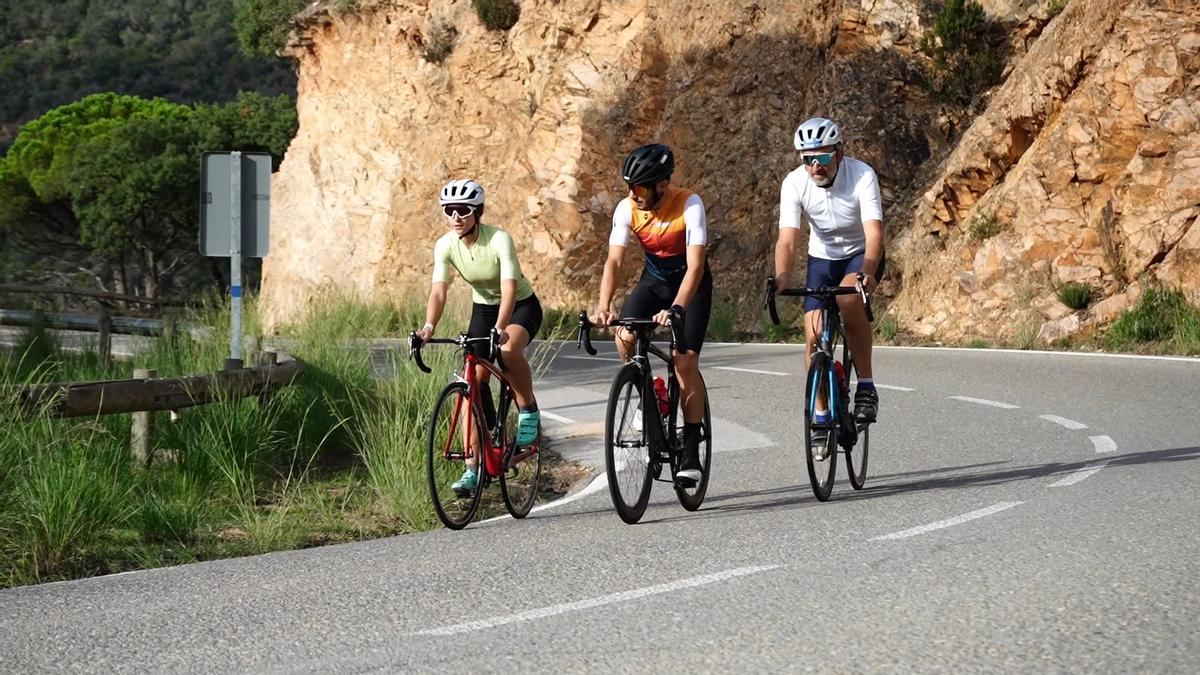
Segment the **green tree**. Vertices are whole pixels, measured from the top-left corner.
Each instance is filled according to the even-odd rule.
[[[920,48],[930,59],[926,69],[926,82],[931,91],[947,103],[968,104],[978,92],[996,83],[999,77],[1002,65],[996,44],[997,33],[995,25],[990,21],[981,5],[973,0],[947,0],[935,18],[932,29],[920,39]]]
[[[239,43],[245,53],[262,57],[275,57],[284,44],[288,35],[292,29],[294,18],[306,4],[304,0],[235,0],[235,10],[234,25]]]

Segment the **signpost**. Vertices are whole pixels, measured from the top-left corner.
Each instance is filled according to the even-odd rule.
[[[267,256],[269,245],[270,186],[271,157],[268,153],[234,152],[205,152],[202,158],[200,208],[201,229],[200,236],[201,254],[212,257],[228,257],[230,261],[231,328],[230,341],[230,357],[226,363],[226,370],[242,367],[242,257],[260,258]]]

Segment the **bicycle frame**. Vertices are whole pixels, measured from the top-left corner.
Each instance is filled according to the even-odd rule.
[[[483,409],[482,389],[477,369],[482,368],[496,378],[500,384],[500,401],[504,400],[506,390],[511,390],[511,385],[504,373],[503,361],[496,343],[497,338],[494,331],[488,338],[470,338],[463,332],[455,339],[433,339],[423,342],[413,334],[410,338],[410,354],[422,371],[428,373],[433,371],[421,360],[420,351],[425,344],[454,344],[463,350],[463,363],[461,371],[454,373],[454,378],[467,384],[469,414],[479,414]],[[503,446],[494,441],[493,434],[487,434],[477,442],[483,461],[484,475],[493,478],[498,477],[503,470]],[[490,349],[496,357],[496,365],[466,349],[469,342],[479,342],[488,340]],[[458,428],[463,406],[457,406],[451,421],[451,432],[448,436],[447,446],[443,451],[445,457],[450,458],[452,454],[449,447],[450,441]],[[477,446],[472,438],[476,425],[466,424],[464,446],[469,450]],[[502,427],[503,421],[497,418],[497,425]],[[514,464],[523,457],[518,456]],[[497,410],[497,415],[504,411]]]

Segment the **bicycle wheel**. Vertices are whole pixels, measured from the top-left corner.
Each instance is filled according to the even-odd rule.
[[[702,475],[701,480],[692,488],[675,487],[676,494],[681,505],[688,511],[695,511],[702,505],[709,482],[710,476],[712,445],[712,425],[709,404],[706,393],[704,415],[702,421],[702,433],[699,453]],[[677,431],[680,438],[682,438],[682,425]]]
[[[439,518],[450,529],[461,529],[471,521],[478,507],[482,490],[478,488],[466,494],[456,493],[451,485],[459,479],[467,467],[468,460],[473,462],[481,456],[484,428],[482,413],[472,407],[465,383],[455,382],[447,385],[440,395],[434,408],[429,430],[426,458],[427,478],[434,508]],[[484,468],[480,462],[476,470],[482,474]],[[479,483],[483,480],[480,474]]]
[[[827,430],[828,434],[824,441],[814,443],[812,422],[818,395],[831,404],[833,395],[831,384],[833,379],[832,364],[827,354],[819,351],[812,356],[806,380],[805,421],[804,427],[805,437],[805,453],[807,469],[814,494],[819,501],[828,501],[832,490],[837,456],[837,424],[831,424]]]
[[[862,490],[866,478],[869,448],[869,432],[870,424],[857,423],[858,435],[857,443],[845,451],[846,468],[850,483],[855,490]],[[857,373],[852,370],[854,364],[852,355],[847,347],[843,347],[843,365],[846,376],[849,380],[853,372],[856,377]],[[846,406],[850,406],[850,401],[845,401]],[[847,408],[847,414],[854,414]]]
[[[540,447],[541,443],[540,425],[535,442],[529,446],[517,448],[515,441],[519,411],[510,389],[506,383],[502,388],[501,400],[498,415],[502,425],[499,439],[503,452],[503,466],[499,481],[503,500],[508,511],[514,518],[524,518],[530,511],[537,497],[540,477],[541,461]]]
[[[634,524],[641,518],[648,502],[652,480],[650,426],[657,423],[657,411],[649,416],[643,396],[645,379],[640,369],[635,364],[625,364],[615,378],[609,398],[605,426],[605,446],[606,472],[611,498],[620,518],[626,523]]]

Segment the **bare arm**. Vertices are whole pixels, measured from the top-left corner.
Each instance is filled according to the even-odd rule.
[[[426,315],[426,325],[418,333],[423,340],[429,339],[433,334],[434,329],[439,321],[443,313],[447,297],[447,292],[448,284],[444,282],[438,282],[433,282],[427,304]]]
[[[500,282],[501,290],[501,299],[498,317],[495,324],[495,328],[503,332],[510,320],[516,303],[517,285],[516,279],[504,279]]]
[[[611,304],[619,280],[626,246],[610,245],[608,256],[605,263],[600,288],[600,295],[596,310],[596,318],[601,325],[607,325],[613,314]]]
[[[775,267],[776,289],[782,289],[787,288],[789,279],[793,264],[796,245],[800,230],[798,228],[787,227],[779,229],[778,237],[775,248]]]
[[[682,307],[687,307],[694,296],[704,274],[706,254],[706,247],[701,245],[693,245],[686,248],[687,263],[687,270],[673,303]]]
[[[868,278],[864,280],[865,289],[868,293],[873,292],[878,280],[877,273],[879,264],[883,257],[884,249],[883,225],[881,220],[868,220],[863,224],[866,238],[866,251],[864,257],[862,272]]]

